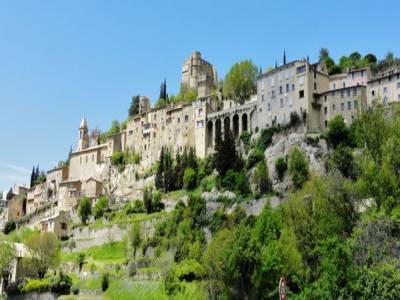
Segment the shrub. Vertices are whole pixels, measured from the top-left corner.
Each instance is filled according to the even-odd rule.
[[[187,190],[192,190],[196,188],[197,178],[196,172],[191,168],[186,168],[184,172],[183,182],[184,184],[184,188]]]
[[[107,290],[109,286],[109,274],[110,273],[106,272],[102,274],[101,283],[101,287],[103,292]]]
[[[134,213],[142,213],[146,212],[146,209],[145,209],[143,201],[137,199],[133,202],[132,211]]]
[[[5,225],[3,229],[3,233],[7,235],[8,234],[12,231],[16,229],[16,223],[15,221],[11,219],[12,220],[8,220]]]
[[[350,145],[351,143],[351,134],[350,130],[345,123],[343,117],[339,115],[338,115],[328,123],[328,130],[326,134],[326,138],[329,145],[334,148],[340,144],[342,143],[346,145]]]
[[[285,173],[287,169],[287,163],[285,159],[286,158],[280,157],[276,160],[275,165],[275,170],[280,181],[282,181]]]
[[[228,171],[221,181],[220,185],[225,189],[241,193],[242,194],[247,194],[249,191],[248,183],[246,177],[245,171],[237,172],[233,170],[228,170]]]
[[[78,265],[79,271],[80,273],[85,262],[85,253],[79,253],[77,257],[76,258],[76,262]]]
[[[103,215],[106,209],[108,208],[109,204],[109,199],[107,198],[108,197],[104,195],[100,197],[99,197],[93,209],[93,213],[96,220],[97,219],[103,217]]]
[[[257,190],[261,195],[271,191],[272,189],[272,185],[269,178],[268,169],[264,160],[260,161],[257,165],[257,167],[253,174],[253,181],[256,186]]]
[[[297,147],[295,147],[290,154],[289,161],[289,171],[292,177],[293,183],[295,188],[297,189],[301,188],[303,184],[309,177],[309,168],[308,163],[303,154]]]
[[[260,148],[256,148],[250,153],[247,159],[246,166],[246,167],[248,170],[255,166],[258,162],[259,162],[265,159],[264,153]]]
[[[290,113],[290,125],[291,127],[295,127],[300,124],[300,118],[297,112],[295,111],[294,111]]]
[[[72,285],[71,287],[71,291],[73,294],[74,295],[78,295],[80,290],[78,285]]]
[[[260,136],[257,140],[257,145],[262,151],[266,151],[264,150],[269,147],[272,142],[272,140],[274,133],[278,130],[274,127],[269,127],[271,128],[266,128],[262,130],[261,131]]]
[[[240,139],[242,142],[244,146],[246,152],[250,149],[251,143],[250,145],[251,139],[251,133],[247,131],[245,131],[241,134]]]
[[[112,165],[117,167],[119,172],[123,172],[125,168],[126,163],[125,158],[124,152],[118,151],[114,153],[113,154],[111,158],[111,163]]]
[[[57,272],[56,274],[49,277],[49,282],[50,290],[54,292],[64,293],[68,292],[69,294],[69,290],[72,284],[72,279],[68,275],[61,272]]]
[[[134,277],[136,275],[137,271],[136,264],[133,262],[129,262],[127,269],[128,269],[128,276],[130,277]]]
[[[29,279],[24,285],[22,288],[22,292],[27,293],[27,292],[38,291],[45,291],[49,290],[49,280],[47,279]]]

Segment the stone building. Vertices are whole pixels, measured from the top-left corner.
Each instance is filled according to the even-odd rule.
[[[318,94],[327,91],[329,87],[329,77],[324,63],[311,64],[306,60],[295,60],[278,67],[259,76],[257,82],[258,106],[257,112],[258,118],[258,127],[260,129],[280,124],[281,125],[289,123],[291,113],[296,112],[300,117],[304,117],[308,129],[314,130],[320,127],[320,103],[318,103]]]
[[[68,237],[69,232],[68,231],[68,223],[70,219],[70,217],[68,213],[63,211],[59,211],[59,212],[40,221],[39,229],[43,232],[50,232],[55,233],[58,237],[62,239],[63,238]]]
[[[329,76],[329,90],[337,90],[349,87],[357,86],[361,85],[366,86],[368,82],[371,78],[371,72],[369,67],[362,68],[353,70],[348,70],[340,74],[333,75]]]
[[[182,68],[182,79],[181,84],[182,88],[187,91],[191,90],[195,90],[198,98],[209,96],[217,84],[218,83],[217,74],[216,70],[213,65],[203,59],[200,52],[194,51],[184,62]]]
[[[26,213],[26,207],[28,188],[19,185],[15,185],[12,190],[12,195],[11,199],[8,199],[7,204],[7,220],[12,220],[17,221],[23,217]]]
[[[368,92],[367,90],[368,98],[368,106],[372,106],[374,102],[384,104],[384,105],[400,101],[400,69],[394,69],[376,75],[368,81]]]

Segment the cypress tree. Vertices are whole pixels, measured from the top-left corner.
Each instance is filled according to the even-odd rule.
[[[35,178],[35,167],[33,166],[30,179],[30,187],[33,187],[34,186]]]
[[[164,168],[164,147],[162,147],[161,150],[160,154],[159,163],[157,169],[155,181],[155,185],[156,189],[164,189],[164,182],[163,178]]]

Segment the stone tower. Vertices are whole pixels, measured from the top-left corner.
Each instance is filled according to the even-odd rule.
[[[189,58],[184,61],[182,68],[182,78],[181,82],[182,88],[187,91],[191,90],[195,90],[197,93],[197,97],[204,97],[209,95],[217,84],[217,75],[216,70],[212,64],[208,62],[201,58],[201,52],[196,51],[191,54]]]
[[[78,148],[78,149],[76,150],[81,151],[85,149],[88,148],[89,144],[88,125],[85,117],[83,117],[82,121],[81,121],[79,129]]]

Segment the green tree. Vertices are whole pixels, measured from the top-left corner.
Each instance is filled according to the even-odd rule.
[[[289,156],[289,173],[291,174],[294,187],[297,189],[301,188],[304,183],[309,177],[309,166],[307,161],[305,158],[303,153],[296,147],[294,147]]]
[[[16,257],[16,252],[14,247],[12,244],[2,241],[4,242],[0,242],[0,277],[3,281],[3,287],[6,288],[10,282],[12,274],[13,264],[13,262]]]
[[[32,264],[37,272],[39,278],[43,278],[49,268],[55,268],[59,265],[60,261],[60,246],[58,238],[55,233],[47,232],[42,232],[40,233],[36,233],[32,235],[27,239],[26,244],[27,247],[31,256]]]
[[[139,222],[137,222],[131,226],[129,233],[129,241],[131,246],[133,250],[134,260],[136,257],[136,253],[138,248],[142,245],[143,241],[141,229],[141,226]]]
[[[326,138],[328,143],[331,147],[336,148],[339,144],[350,145],[352,144],[351,137],[351,132],[347,125],[346,124],[342,116],[338,115],[328,123],[328,130],[326,134]]]
[[[230,130],[226,130],[224,135],[224,139],[219,135],[216,136],[216,141],[215,152],[213,158],[214,167],[218,171],[221,176],[224,176],[229,169],[240,171],[243,167],[243,163],[242,159],[238,155],[234,139],[232,134]]]
[[[93,209],[93,214],[96,220],[97,219],[103,217],[105,211],[108,209],[109,205],[109,200],[107,196],[103,195],[101,196],[100,196],[95,205]]]
[[[223,89],[224,96],[232,99],[242,104],[247,100],[250,99],[250,96],[255,93],[256,83],[256,77],[258,73],[257,66],[250,60],[245,60],[240,62],[233,65],[228,73],[226,74],[224,82]]]
[[[132,97],[131,103],[128,111],[128,115],[131,117],[137,115],[139,113],[140,99],[140,95],[136,95]]]
[[[82,223],[86,225],[89,218],[92,212],[92,206],[89,198],[85,196],[81,198],[79,202],[78,213],[81,219]]]
[[[284,157],[280,157],[276,160],[275,165],[275,170],[280,181],[282,181],[284,177],[285,173],[287,169],[287,163],[285,158]]]
[[[196,188],[197,182],[197,175],[195,171],[191,168],[186,168],[184,172],[183,182],[184,184],[184,188],[187,190],[192,190]]]
[[[272,189],[272,184],[269,178],[268,169],[266,164],[264,160],[261,160],[257,165],[256,169],[253,174],[253,182],[255,183],[257,191],[260,194],[265,194],[271,191]]]
[[[12,219],[10,220],[8,220],[4,226],[3,231],[3,233],[7,235],[8,234],[16,229],[16,222]]]
[[[82,268],[85,263],[85,253],[81,252],[81,254],[80,252],[76,258],[76,263],[78,264],[79,272],[79,274],[82,270]]]

